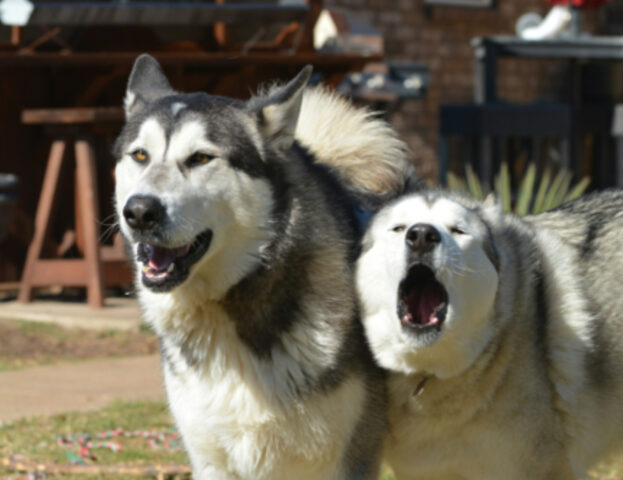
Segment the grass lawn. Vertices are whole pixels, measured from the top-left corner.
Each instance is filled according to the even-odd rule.
[[[128,431],[143,430],[170,431],[172,424],[166,404],[158,402],[118,402],[103,410],[91,413],[73,413],[20,421],[4,426],[0,426],[0,457],[7,457],[11,455],[22,455],[25,459],[44,464],[70,464],[69,451],[75,455],[77,450],[57,444],[57,436],[85,434],[95,434],[120,428]],[[91,452],[98,458],[85,464],[139,466],[173,464],[185,465],[189,462],[184,452],[178,449],[171,451],[167,449],[155,450],[142,438],[126,438],[121,437],[110,439],[123,445],[121,452],[115,453],[105,448],[95,449]],[[81,475],[65,475],[61,477],[73,480],[131,480],[154,478],[149,476],[113,474],[101,474]],[[19,478],[16,473],[0,467],[0,480],[8,477]]]
[[[0,458],[18,454],[33,462],[44,464],[69,464],[70,460],[66,452],[70,449],[58,445],[56,441],[57,436],[75,435],[86,433],[94,434],[119,428],[130,431],[137,429],[167,431],[172,428],[172,422],[166,404],[158,402],[117,402],[108,408],[92,413],[72,413],[20,421],[4,426],[0,426]],[[155,451],[141,438],[114,438],[123,444],[123,450],[116,454],[107,449],[97,449],[92,451],[97,457],[97,465],[117,465],[136,466],[172,464],[187,465],[188,461],[184,451]],[[145,476],[102,473],[91,475],[87,474],[63,475],[62,479],[77,480],[147,480],[155,477]],[[0,467],[0,480],[21,478],[18,473]],[[389,469],[385,468],[381,480],[395,480]],[[187,475],[178,477],[185,480],[191,477]]]
[[[107,408],[94,413],[72,413],[55,416],[24,420],[0,427],[0,458],[18,454],[34,462],[46,464],[70,464],[70,459],[67,452],[77,453],[77,451],[57,444],[57,436],[75,435],[84,433],[95,434],[120,428],[127,431],[142,430],[171,431],[172,423],[166,404],[159,402],[118,402]],[[137,466],[158,465],[187,465],[188,459],[183,451],[163,449],[155,450],[142,438],[112,438],[124,446],[118,454],[104,448],[92,450],[97,458],[85,464]],[[62,478],[72,480],[145,480],[154,476],[127,475],[116,473],[99,473],[97,474],[65,474]],[[603,465],[594,470],[591,480],[623,480],[623,458],[616,461]],[[24,478],[16,472],[0,467],[0,480]],[[380,480],[395,480],[390,470],[385,468]],[[181,475],[178,479],[188,479],[189,475]]]

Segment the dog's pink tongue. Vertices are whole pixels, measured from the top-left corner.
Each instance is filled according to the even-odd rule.
[[[427,325],[433,323],[437,323],[436,311],[442,300],[438,289],[429,285],[423,287],[418,296],[416,308],[411,311],[417,312],[418,322],[422,325]]]
[[[175,259],[184,255],[190,250],[190,244],[185,246],[173,249],[166,248],[153,245],[148,265],[151,268],[158,271],[163,271],[167,269]]]

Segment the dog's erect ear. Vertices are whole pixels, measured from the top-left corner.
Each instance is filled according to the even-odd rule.
[[[172,88],[163,72],[161,67],[155,58],[147,54],[142,54],[136,60],[129,78],[124,103],[126,118],[129,118],[144,108],[146,105],[159,99],[176,93]]]
[[[492,192],[491,191],[486,197],[483,202],[483,206],[487,208],[495,208],[499,210],[501,212],[503,211],[503,207],[502,202],[499,196]]]
[[[501,200],[499,196],[494,193],[489,193],[485,199],[482,204],[484,213],[491,218],[498,218],[502,216],[504,212],[504,208]]]
[[[252,99],[248,104],[249,110],[257,114],[260,128],[265,137],[278,149],[287,149],[292,145],[297,124],[304,90],[312,73],[312,68],[309,64],[301,70],[296,77],[287,84],[273,92],[269,96]]]

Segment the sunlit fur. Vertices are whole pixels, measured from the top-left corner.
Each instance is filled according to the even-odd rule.
[[[410,163],[401,161],[407,155],[405,143],[398,138],[395,131],[372,111],[362,108],[354,108],[345,98],[322,86],[308,89],[304,94],[301,109],[301,122],[297,125],[296,136],[300,143],[310,148],[319,162],[328,164],[340,171],[344,180],[358,190],[385,194],[390,193],[396,194],[402,191],[405,178],[415,174]]]

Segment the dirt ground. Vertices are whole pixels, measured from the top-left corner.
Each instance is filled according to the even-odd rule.
[[[71,411],[91,411],[106,407],[117,399],[162,401],[164,397],[158,354],[158,341],[154,334],[146,330],[132,331],[99,331],[61,327],[57,325],[26,321],[0,320],[0,385],[11,385],[11,388],[0,389],[0,424],[38,415],[51,415]]]
[[[158,350],[158,340],[150,331],[131,332],[127,331],[99,331],[72,329],[67,329],[54,325],[20,321],[0,320],[0,370],[8,370],[46,364],[51,364],[68,361],[115,357],[123,357],[155,354]]]

